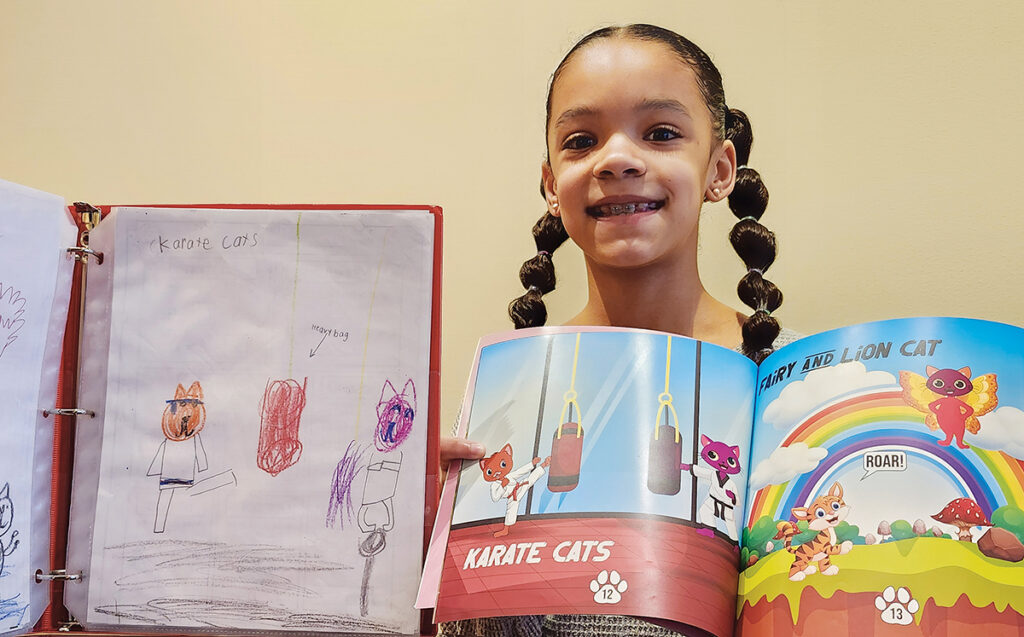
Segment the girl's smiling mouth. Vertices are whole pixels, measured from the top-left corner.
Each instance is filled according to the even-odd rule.
[[[591,206],[586,207],[586,213],[593,217],[608,217],[650,212],[660,209],[665,204],[664,200],[657,201],[640,201],[609,203]]]

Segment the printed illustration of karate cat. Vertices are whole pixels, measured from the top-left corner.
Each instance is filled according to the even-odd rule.
[[[494,533],[494,537],[501,537],[508,534],[511,526],[515,524],[518,516],[520,503],[550,464],[550,456],[543,459],[536,457],[529,463],[515,469],[510,469],[513,465],[512,446],[506,443],[500,450],[491,455],[480,460],[479,464],[485,481],[491,482],[491,499],[496,502],[502,499],[507,499],[504,527]]]

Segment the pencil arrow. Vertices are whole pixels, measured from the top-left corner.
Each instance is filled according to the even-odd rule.
[[[322,338],[320,342],[315,348],[311,349],[309,356],[311,358],[316,354],[320,346],[324,341],[325,339],[327,334],[325,333]]]

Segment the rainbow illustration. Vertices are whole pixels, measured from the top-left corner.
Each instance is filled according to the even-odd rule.
[[[786,446],[799,442],[826,449],[828,454],[813,471],[782,484],[766,486],[758,491],[753,499],[748,518],[749,527],[764,515],[774,519],[788,519],[792,508],[807,505],[820,490],[820,486],[834,468],[870,450],[899,450],[929,463],[944,473],[988,513],[1008,503],[1024,509],[1024,463],[999,451],[988,451],[972,445],[970,449],[938,445],[938,437],[924,425],[925,415],[904,403],[901,390],[887,389],[859,395],[827,405],[798,424],[779,445]]]

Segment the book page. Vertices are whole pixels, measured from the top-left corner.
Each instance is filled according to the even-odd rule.
[[[90,270],[84,399],[98,404],[103,421],[93,430],[80,426],[76,450],[73,555],[88,573],[88,595],[77,591],[67,599],[85,625],[404,634],[418,633],[419,615],[412,607],[422,553],[427,400],[431,313],[434,216],[425,210],[346,211],[117,209],[93,231],[93,246],[102,246],[110,263]],[[95,511],[93,528],[81,525]]]
[[[54,408],[61,345],[67,314],[73,262],[65,249],[76,245],[77,231],[61,198],[0,180],[0,374],[4,414],[0,432],[0,635],[21,633],[30,630],[48,604],[48,585],[35,583],[35,570],[49,571],[49,523],[53,417],[45,418],[41,411]]]
[[[572,613],[643,615],[695,626],[719,635],[731,634],[734,612],[739,512],[743,511],[755,368],[741,353],[658,332],[593,328],[541,328],[494,336],[482,341],[463,413],[462,432],[486,445],[490,455],[481,462],[465,463],[459,472],[435,615],[438,621],[497,615]],[[451,472],[445,496],[450,498],[456,477]]]
[[[1024,353],[1024,329],[971,319],[924,318],[885,321],[840,329],[805,338],[776,352],[762,363],[742,557],[740,624],[744,635],[774,635],[782,624],[794,624],[797,635],[849,630],[850,634],[882,634],[895,628],[908,635],[958,634],[964,625],[987,635],[1016,635],[1024,622]]]

